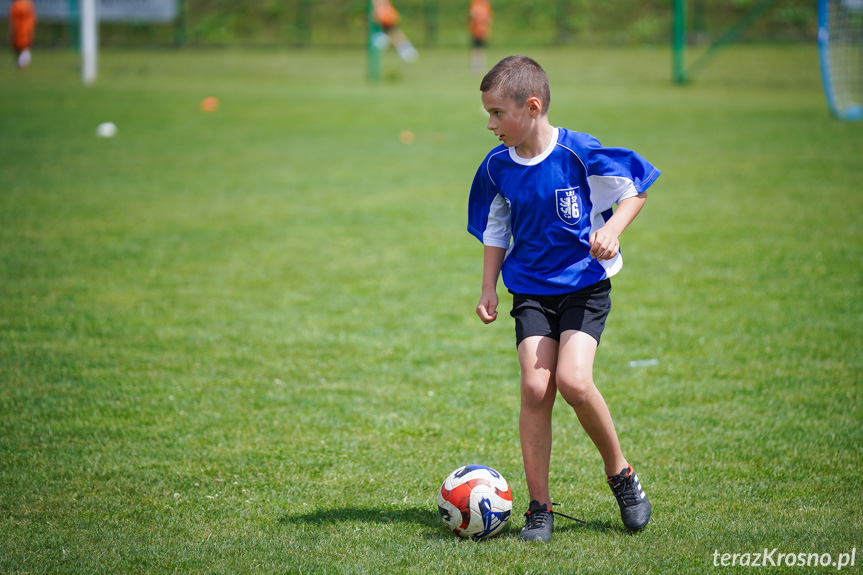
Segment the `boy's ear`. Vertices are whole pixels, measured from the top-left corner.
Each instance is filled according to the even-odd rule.
[[[528,98],[525,104],[529,113],[533,117],[537,117],[541,115],[543,111],[542,103],[540,99],[534,96]]]

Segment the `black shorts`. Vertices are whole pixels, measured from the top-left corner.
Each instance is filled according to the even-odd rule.
[[[517,346],[527,337],[536,336],[550,337],[558,341],[563,331],[572,330],[584,332],[591,336],[599,343],[606,319],[611,309],[611,281],[606,279],[576,292],[562,295],[544,296],[525,295],[513,293],[513,308],[510,314],[515,320]]]

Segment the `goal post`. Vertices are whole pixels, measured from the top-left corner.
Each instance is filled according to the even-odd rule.
[[[80,32],[82,67],[82,79],[85,85],[89,85],[95,82],[97,77],[98,37],[98,24],[97,5],[96,0],[80,0]]]
[[[673,81],[678,84],[683,84],[687,82],[686,67],[687,21],[687,0],[673,0],[673,8],[674,12],[673,21],[673,29],[672,44],[673,54]]]
[[[374,6],[372,0],[368,0],[367,5],[367,76],[369,80],[376,81],[380,79],[381,73],[381,51],[375,40],[378,35],[382,32],[381,28],[374,19]]]

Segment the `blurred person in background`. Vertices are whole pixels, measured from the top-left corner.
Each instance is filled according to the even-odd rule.
[[[22,69],[28,66],[31,60],[30,48],[33,42],[35,28],[37,20],[35,5],[31,0],[14,0],[10,6],[9,15],[9,41],[16,55],[18,68]]]
[[[398,25],[400,19],[398,13],[389,0],[373,0],[372,7],[372,15],[374,20],[384,32],[375,35],[372,40],[375,47],[380,51],[385,50],[391,42],[404,62],[414,62],[418,57],[418,52]]]
[[[493,18],[493,13],[489,0],[471,0],[469,8],[469,30],[472,38],[471,67],[474,73],[483,74],[486,72],[486,60],[485,47],[491,34],[491,26]]]

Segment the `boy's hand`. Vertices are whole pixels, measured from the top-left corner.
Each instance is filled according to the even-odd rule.
[[[599,261],[609,260],[618,255],[620,246],[619,243],[619,236],[607,230],[604,226],[592,234],[589,241],[591,249],[589,253],[591,257]]]
[[[589,240],[590,248],[590,256],[600,261],[610,260],[618,255],[620,247],[619,237],[639,213],[646,201],[647,193],[642,192],[637,195],[626,198],[619,203],[618,208],[605,225],[591,235]]]
[[[476,312],[480,319],[486,324],[488,324],[496,320],[498,314],[496,309],[499,301],[496,291],[489,291],[483,290],[483,291],[476,309]]]

